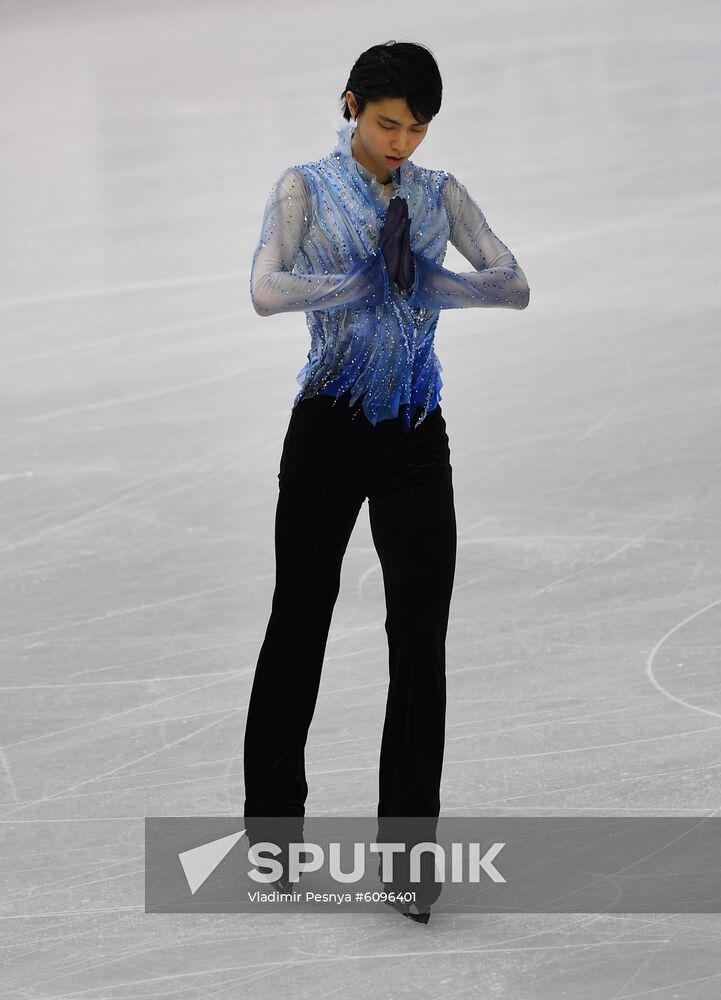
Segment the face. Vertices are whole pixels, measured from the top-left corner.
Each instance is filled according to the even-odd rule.
[[[357,117],[357,126],[353,140],[352,151],[357,160],[367,169],[373,172],[380,181],[386,183],[390,178],[390,172],[411,156],[427,133],[428,124],[421,124],[415,120],[404,98],[386,98],[379,101],[369,102],[361,115]],[[349,90],[345,96],[352,116],[356,118],[357,106],[354,93]]]

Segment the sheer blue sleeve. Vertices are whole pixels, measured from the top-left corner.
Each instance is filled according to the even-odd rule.
[[[312,206],[303,174],[291,166],[283,172],[273,185],[265,209],[259,241],[253,255],[250,282],[251,299],[255,310],[262,317],[281,312],[327,310],[342,307],[374,307],[384,302],[388,296],[389,281],[382,252],[376,249],[344,273],[324,274],[292,274],[294,262],[312,215]]]
[[[442,309],[480,306],[525,309],[529,302],[530,292],[526,276],[512,253],[492,231],[483,213],[463,184],[451,174],[447,174],[443,192],[444,203],[450,226],[449,240],[477,270],[470,272],[456,273],[440,266],[422,254],[414,252],[415,280],[408,298],[408,305],[414,308]]]

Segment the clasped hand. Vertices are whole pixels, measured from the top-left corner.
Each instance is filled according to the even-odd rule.
[[[413,286],[415,275],[414,260],[410,245],[410,221],[406,199],[396,197],[391,199],[385,220],[379,236],[379,247],[382,251],[389,276],[402,290],[407,291]]]

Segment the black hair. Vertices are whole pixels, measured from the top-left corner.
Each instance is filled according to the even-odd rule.
[[[347,83],[341,95],[342,113],[346,121],[352,118],[345,96],[350,89],[357,98],[357,115],[361,114],[368,103],[388,98],[404,97],[416,121],[427,123],[439,112],[442,99],[442,80],[436,60],[428,48],[416,43],[391,40],[371,47],[360,55],[353,66]]]

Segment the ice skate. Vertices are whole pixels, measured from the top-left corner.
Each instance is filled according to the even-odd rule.
[[[290,879],[285,871],[282,876],[273,883],[274,887],[281,892],[292,892],[299,883],[290,881]],[[302,876],[301,872],[298,879]]]
[[[386,903],[396,909],[406,917],[418,923],[428,924],[431,913],[431,907],[427,906],[419,908],[416,903],[409,904],[396,900],[385,900]]]

